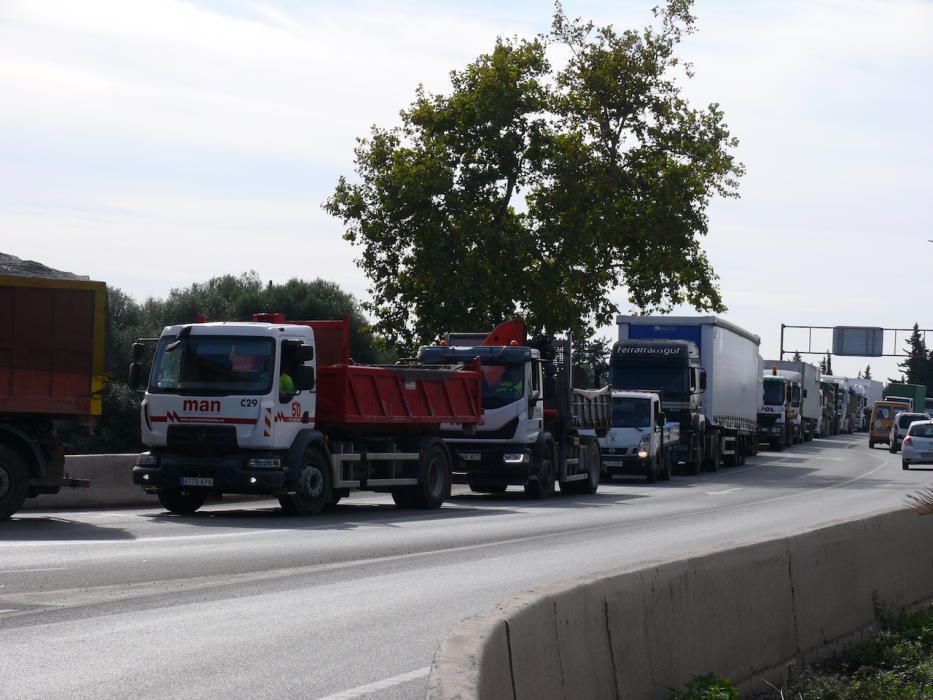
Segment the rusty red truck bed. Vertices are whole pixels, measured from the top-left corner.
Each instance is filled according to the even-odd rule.
[[[482,375],[478,368],[411,365],[378,366],[354,364],[349,356],[349,323],[344,320],[295,322],[309,325],[314,329],[317,358],[317,423],[360,431],[372,431],[383,425],[395,432],[407,425],[419,430],[443,423],[457,423],[467,426],[482,422],[481,389]]]
[[[0,414],[26,414],[52,417],[101,415],[100,392],[106,379],[104,363],[106,327],[106,285],[95,281],[2,276],[0,280]]]

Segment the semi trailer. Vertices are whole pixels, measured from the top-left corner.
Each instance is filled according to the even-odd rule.
[[[537,336],[529,339],[523,321],[514,319],[500,324],[490,333],[449,333],[439,344],[419,348],[418,361],[427,365],[441,365],[478,359],[483,373],[482,404],[482,424],[470,435],[445,429],[444,438],[453,456],[455,480],[478,492],[502,493],[511,485],[521,486],[531,498],[544,498],[552,494],[557,483],[563,493],[594,494],[599,484],[601,469],[598,439],[611,426],[612,406],[609,388],[586,390],[573,387],[572,343],[570,337]]]
[[[885,386],[883,393],[884,399],[892,401],[903,400],[907,402],[912,410],[921,411],[925,409],[926,395],[927,389],[925,385],[892,382]]]
[[[450,493],[452,456],[440,436],[441,424],[456,425],[459,431],[472,431],[482,420],[480,371],[466,363],[430,367],[413,364],[386,366],[357,365],[349,357],[349,322],[343,321],[287,321],[282,314],[255,314],[252,322],[190,324],[167,326],[159,337],[141,407],[142,441],[150,450],[140,456],[133,470],[133,481],[147,492],[156,494],[164,508],[175,513],[194,513],[212,493],[275,495],[286,514],[311,515],[333,506],[355,489],[390,492],[398,507],[439,508]],[[134,344],[129,383],[139,385],[142,373],[143,343]]]
[[[105,372],[105,346],[107,315],[107,292],[105,283],[76,278],[7,275],[0,277],[0,520],[7,519],[19,510],[27,498],[59,492],[62,487],[88,487],[88,480],[70,478],[65,472],[64,446],[57,440],[55,422],[59,420],[77,420],[88,424],[101,413],[102,391],[107,380]]]
[[[610,356],[610,377],[613,390],[639,390],[659,393],[666,418],[679,422],[679,439],[674,458],[694,475],[702,468],[717,470],[724,459],[730,465],[742,464],[747,456],[757,453],[757,417],[762,385],[762,362],[759,352],[760,340],[758,336],[717,317],[618,316],[619,336]]]

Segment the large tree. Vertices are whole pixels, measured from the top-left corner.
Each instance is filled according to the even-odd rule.
[[[906,341],[906,358],[898,364],[903,372],[905,382],[915,384],[927,384],[930,372],[931,359],[923,337],[919,329],[919,325],[915,323],[911,334]]]
[[[656,13],[656,24],[641,30],[618,31],[567,18],[558,4],[551,34],[530,39],[499,39],[491,52],[452,74],[450,94],[428,94],[419,86],[414,103],[401,113],[401,126],[386,129],[375,126],[355,148],[356,182],[342,178],[323,207],[345,223],[345,238],[360,248],[359,264],[371,281],[371,309],[378,318],[377,331],[404,346],[431,339],[449,329],[482,330],[516,313],[525,317],[533,331],[572,331],[582,338],[611,319],[617,308],[610,294],[623,285],[637,310],[666,310],[684,301],[699,310],[724,310],[714,273],[699,241],[708,230],[707,207],[713,196],[736,197],[737,180],[743,170],[731,153],[735,146],[716,103],[696,110],[682,96],[676,77],[692,73],[674,54],[679,42],[694,26],[690,0],[672,0]],[[548,55],[552,48],[566,56],[559,69],[553,68]]]

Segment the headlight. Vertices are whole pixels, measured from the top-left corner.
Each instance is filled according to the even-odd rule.
[[[277,457],[270,457],[266,458],[252,458],[247,461],[247,469],[281,469],[282,464],[281,462],[281,458]]]
[[[503,461],[508,464],[519,464],[526,463],[530,460],[526,453],[503,453]]]
[[[144,453],[139,455],[136,462],[136,466],[145,467],[157,467],[159,463],[159,460],[158,456],[148,453]]]

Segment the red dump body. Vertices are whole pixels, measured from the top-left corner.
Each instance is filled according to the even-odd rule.
[[[287,321],[310,326],[315,334],[317,369],[317,423],[360,431],[388,426],[395,430],[407,425],[420,429],[447,423],[474,425],[482,423],[481,387],[482,375],[479,366],[464,368],[415,365],[375,366],[353,364],[349,356],[349,322],[345,319],[341,321]]]
[[[34,278],[10,276],[0,278],[0,414],[26,414],[53,417],[99,415],[101,411],[101,390],[105,381],[104,362],[106,323],[106,287],[104,283],[84,280]]]

